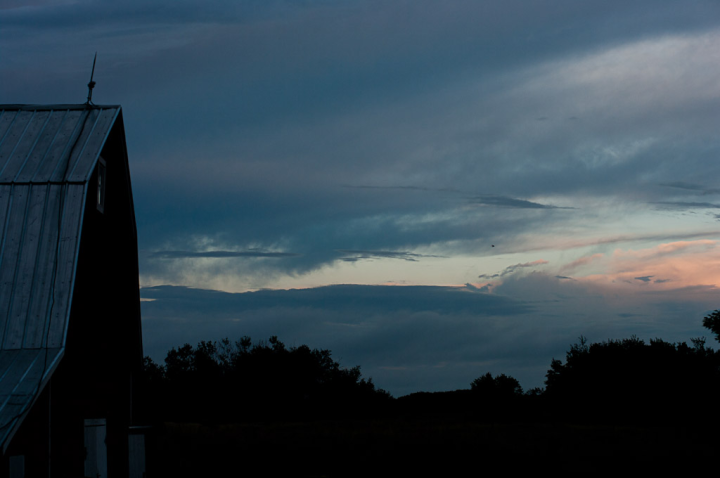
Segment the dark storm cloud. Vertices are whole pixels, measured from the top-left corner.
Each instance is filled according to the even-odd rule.
[[[646,276],[636,277],[633,279],[644,282],[646,283],[651,282],[651,278],[655,276],[649,275],[651,276]]]
[[[385,258],[420,260],[425,256],[447,256],[441,248],[438,254],[417,254],[413,249],[451,241],[469,241],[468,252],[490,250],[490,244],[502,244],[506,251],[518,245],[516,235],[533,226],[541,228],[546,219],[534,213],[534,209],[507,209],[513,214],[503,213],[504,208],[480,208],[464,209],[431,202],[399,204],[397,198],[372,198],[367,202],[359,202],[357,197],[326,195],[311,191],[306,195],[278,199],[259,194],[244,193],[235,201],[232,197],[200,203],[192,197],[178,197],[176,217],[170,217],[169,199],[159,195],[155,201],[146,196],[143,216],[138,215],[138,227],[146,231],[144,249],[155,249],[150,239],[163,238],[163,245],[170,243],[173,250],[188,251],[198,250],[192,236],[187,236],[186,222],[191,221],[193,231],[207,231],[215,250],[242,250],[252,246],[262,246],[263,250],[285,250],[299,255],[276,261],[229,261],[213,265],[213,272],[250,277],[261,269],[274,273],[302,274],[339,260],[343,257],[353,260],[380,251]],[[167,262],[141,256],[141,270],[149,275],[170,274],[164,269]],[[234,211],[233,218],[218,217],[217,201]],[[177,283],[180,278],[167,275],[169,282]],[[339,255],[337,251],[356,251],[360,253]],[[428,220],[423,215],[429,213],[436,214]],[[461,251],[459,243],[454,252]]]
[[[175,286],[146,287],[141,289],[141,298],[165,302],[166,311],[179,312],[195,303],[200,307],[197,312],[204,310],[208,313],[230,313],[238,317],[247,311],[266,308],[297,308],[316,307],[336,311],[346,311],[350,309],[363,314],[386,313],[402,311],[418,312],[427,311],[447,313],[473,312],[484,315],[511,315],[527,313],[533,308],[519,301],[480,293],[466,288],[427,286],[385,286],[336,285],[309,289],[273,290],[261,290],[254,292],[232,293]],[[148,309],[152,310],[154,302],[149,302]]]
[[[372,377],[376,384],[398,395],[420,390],[443,390],[467,387],[470,381],[486,371],[511,373],[527,382],[531,376],[536,384],[541,381],[551,354],[547,346],[552,342],[559,351],[567,339],[547,339],[538,347],[521,347],[534,335],[517,328],[536,309],[522,301],[478,292],[475,288],[362,286],[345,285],[313,289],[261,291],[237,294],[215,291],[166,286],[141,289],[145,352],[160,361],[169,348],[202,340],[218,340],[227,336],[233,341],[246,334],[257,340],[276,335],[288,345],[308,344],[312,347],[329,348],[344,366],[362,365],[363,375]],[[514,343],[513,351],[507,350],[508,343]],[[510,337],[507,327],[516,329]]]
[[[524,388],[541,386],[552,358],[561,358],[580,334],[594,341],[627,337],[634,333],[645,339],[659,337],[673,342],[702,335],[701,319],[717,298],[717,292],[707,288],[696,291],[697,301],[689,303],[666,291],[657,294],[618,290],[609,301],[603,293],[577,281],[563,281],[536,273],[524,277],[509,276],[493,295],[473,286],[461,288],[344,285],[311,289],[262,291],[234,294],[217,291],[166,286],[141,289],[145,353],[161,362],[168,350],[188,342],[194,345],[201,340],[238,339],[246,334],[258,341],[276,335],[288,345],[302,345],[330,349],[343,366],[361,365],[364,375],[397,396],[421,390],[430,391],[467,388],[472,380],[487,372],[509,374],[519,379]],[[653,321],[628,320],[635,317],[654,317]]]
[[[470,203],[488,206],[492,206],[512,208],[531,209],[575,209],[571,207],[561,207],[537,203],[525,200],[508,197],[498,196],[479,196],[470,198]]]
[[[171,259],[196,258],[274,258],[297,257],[299,254],[284,252],[243,251],[210,251],[204,252],[182,251],[157,251],[149,255],[150,258]]]
[[[344,254],[339,260],[346,262],[354,262],[365,259],[398,259],[407,261],[416,262],[419,258],[428,257],[440,257],[433,255],[428,255],[399,251],[375,251],[353,250],[338,250],[337,252]]]

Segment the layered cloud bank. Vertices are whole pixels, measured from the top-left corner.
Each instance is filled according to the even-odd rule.
[[[569,347],[581,334],[594,341],[638,335],[646,340],[659,337],[669,341],[685,341],[705,334],[701,326],[702,317],[720,304],[720,248],[715,240],[665,243],[652,248],[590,255],[559,267],[576,273],[575,277],[553,275],[549,261],[541,260],[509,266],[491,282],[457,287],[340,285],[316,288],[233,293],[173,286],[142,288],[147,350],[159,360],[169,348],[201,337],[218,340],[226,336],[235,339],[247,334],[258,340],[277,334],[284,342],[332,349],[345,366],[362,365],[364,373],[397,396],[419,390],[442,390],[467,388],[470,381],[486,372],[510,374],[520,379],[524,387],[542,386],[551,358],[562,358]],[[580,275],[582,269],[595,271],[588,275]]]
[[[231,293],[169,286],[142,289],[146,353],[161,361],[169,348],[201,340],[238,339],[246,334],[257,340],[276,335],[287,344],[331,349],[344,366],[361,365],[365,375],[373,378],[376,384],[397,396],[421,390],[429,391],[468,388],[471,381],[486,372],[510,374],[519,379],[524,387],[542,386],[551,358],[562,358],[569,347],[581,335],[597,341],[636,334],[645,339],[660,337],[670,341],[685,341],[705,334],[700,324],[703,315],[718,303],[717,289],[700,288],[668,294],[616,290],[611,292],[538,274],[531,275],[504,283],[493,295],[472,288],[369,286],[335,286],[313,289]]]

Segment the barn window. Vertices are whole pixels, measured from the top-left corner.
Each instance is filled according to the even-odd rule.
[[[104,214],[105,196],[106,174],[106,165],[105,160],[101,157],[99,157],[97,169],[97,210]]]

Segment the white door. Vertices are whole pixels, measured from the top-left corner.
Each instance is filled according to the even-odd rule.
[[[85,423],[84,442],[86,451],[84,476],[87,478],[107,478],[107,461],[106,432],[106,419],[87,419],[83,422]]]
[[[144,478],[146,471],[145,466],[145,436],[141,434],[129,434],[129,465],[130,467],[129,478]]]

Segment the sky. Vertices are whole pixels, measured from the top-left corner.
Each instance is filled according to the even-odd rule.
[[[467,388],[472,380],[488,372],[515,376],[525,389],[542,386],[552,358],[562,359],[581,334],[593,342],[632,336],[679,341],[710,334],[701,325],[703,316],[720,307],[720,4],[714,1],[429,0],[219,0],[37,1],[0,0],[0,104],[84,103],[94,55],[97,51],[95,104],[122,104],[137,224],[145,353],[161,363],[169,348],[205,340],[278,337],[283,343],[329,349],[343,366],[360,365],[363,375],[394,395]]]

